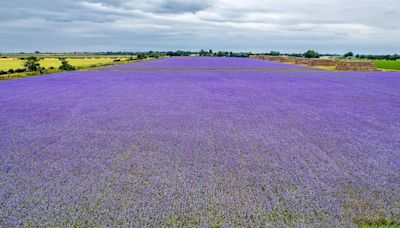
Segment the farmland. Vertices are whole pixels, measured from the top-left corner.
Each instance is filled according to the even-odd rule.
[[[400,70],[400,62],[399,60],[395,61],[381,60],[375,60],[373,61],[376,66],[381,69],[398,70]]]
[[[349,227],[361,225],[400,225],[400,72],[330,72],[302,66],[244,58],[172,58],[106,67],[93,71],[78,71],[0,82],[0,225],[5,227],[26,226],[125,226],[142,227],[221,226],[225,227],[244,226],[284,226]]]
[[[83,57],[79,58],[69,58],[67,59],[70,64],[76,67],[83,67],[92,65],[113,63],[111,62],[113,62],[115,58],[100,57],[96,58],[90,58]],[[0,70],[8,71],[8,70],[12,69],[14,70],[24,68],[23,66],[24,60],[17,58],[0,58]],[[43,67],[48,68],[52,67],[54,68],[58,68],[61,64],[60,60],[56,58],[50,58],[52,57],[48,58],[44,58],[40,61],[40,65]]]
[[[391,71],[400,71],[400,61],[392,60],[394,61],[388,60],[374,60],[356,59],[340,59],[342,60],[337,60],[338,62],[341,61],[371,61],[375,64],[378,69],[384,71],[388,70]]]

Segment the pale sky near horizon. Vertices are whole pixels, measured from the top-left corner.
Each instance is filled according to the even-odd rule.
[[[356,53],[389,54],[400,53],[400,0],[326,0],[322,1],[302,0],[285,1],[279,0],[206,0],[198,1],[164,0],[143,1],[135,0],[11,0],[0,0],[0,53],[9,52],[25,52],[42,51],[59,52],[82,51],[137,51],[160,50],[190,50],[211,49],[215,50],[264,52],[274,50],[284,52],[303,52],[311,48],[322,53],[343,53],[351,50]]]

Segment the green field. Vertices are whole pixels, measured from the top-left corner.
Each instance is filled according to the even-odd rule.
[[[382,69],[399,70],[400,70],[400,61],[396,61],[380,60],[373,60],[374,64],[379,68]]]
[[[400,60],[395,61],[385,60],[377,60],[359,59],[336,59],[336,61],[337,63],[341,61],[371,61],[375,64],[377,68],[381,70],[394,71],[400,71]]]
[[[87,58],[81,57],[83,58],[67,58],[68,62],[72,65],[76,67],[85,67],[93,65],[102,64],[106,64],[113,63],[113,62],[115,58],[108,58],[104,57],[98,58]],[[11,69],[15,70],[24,68],[23,66],[24,60],[21,60],[17,58],[0,58],[0,70],[7,71]],[[45,58],[40,61],[40,65],[43,67],[48,68],[52,67],[57,68],[60,66],[61,62],[56,58]]]

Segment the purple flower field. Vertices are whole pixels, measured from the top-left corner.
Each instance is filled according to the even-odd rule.
[[[240,226],[350,227],[365,224],[400,224],[400,73],[302,72],[287,64],[288,72],[258,71],[174,71],[173,68],[281,68],[282,64],[250,59],[230,58],[171,58],[128,65],[120,65],[116,68],[155,68],[153,71],[105,70],[67,73],[0,82],[0,227],[31,226],[131,226],[135,227]],[[156,68],[170,68],[172,71],[158,71]]]
[[[263,61],[263,60],[244,58],[215,58],[201,57],[181,58],[170,58],[162,59],[155,61],[146,61],[140,62],[133,64],[128,64],[118,65],[112,66],[112,69],[149,69],[178,69],[182,68],[205,69],[241,69],[239,68],[248,69],[266,68],[291,69],[312,69],[312,68],[291,64]]]

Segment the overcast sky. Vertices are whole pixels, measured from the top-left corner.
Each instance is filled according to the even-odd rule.
[[[263,52],[274,50],[286,52],[302,52],[309,49],[314,49],[323,53],[342,53],[346,51],[353,51],[357,53],[400,53],[400,0],[326,0],[322,1],[310,0],[213,0],[190,1],[174,0],[156,0],[152,1],[136,0],[108,0],[104,1],[84,0],[0,0],[0,52],[65,51],[120,51],[175,50],[195,50],[204,49]]]

